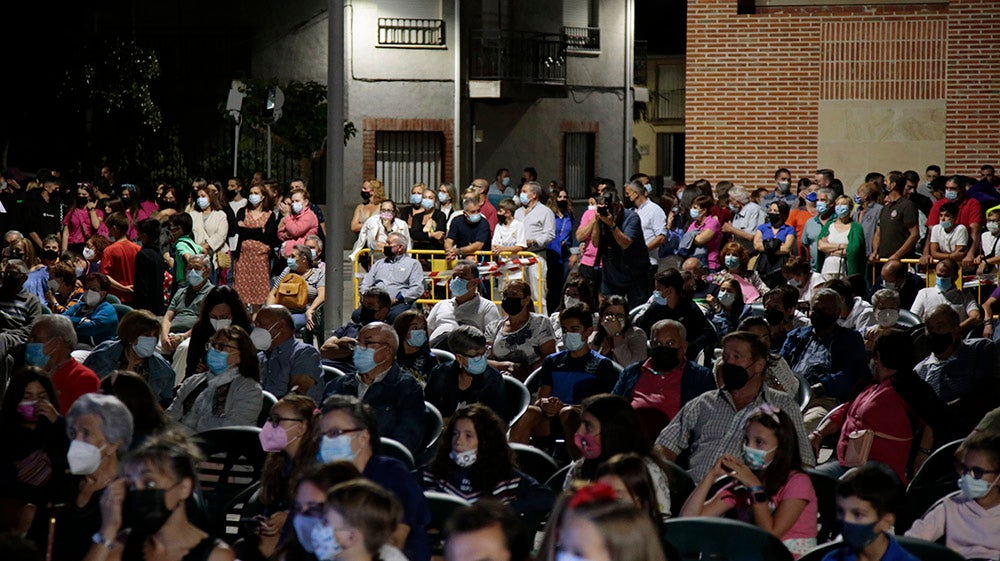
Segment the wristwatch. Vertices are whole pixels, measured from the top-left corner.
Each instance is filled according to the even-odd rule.
[[[768,503],[768,497],[763,486],[755,486],[750,488],[751,495],[753,504]]]
[[[116,542],[116,539],[105,540],[100,531],[93,533],[92,539],[92,543],[97,545],[101,545],[108,549],[113,548]]]

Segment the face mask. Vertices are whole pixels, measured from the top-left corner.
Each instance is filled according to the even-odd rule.
[[[1000,228],[1000,222],[992,221],[988,221],[987,223],[987,227],[990,232],[991,233],[995,235]]]
[[[649,352],[653,368],[658,372],[666,372],[674,370],[680,363],[680,356],[677,348],[661,346],[651,348]]]
[[[765,309],[764,317],[767,322],[770,326],[775,326],[779,325],[784,322],[785,316],[783,312],[779,310],[773,309]]]
[[[456,452],[453,450],[449,455],[450,457],[459,467],[466,468],[474,464],[477,459],[477,448],[463,452]]]
[[[313,527],[310,536],[316,558],[320,561],[332,561],[340,553],[342,548],[336,540],[333,528],[325,524],[321,523]]]
[[[949,278],[944,278],[940,276],[936,278],[935,285],[939,291],[944,292],[948,291],[952,288],[953,284],[952,280]]]
[[[46,260],[53,261],[59,258],[59,252],[55,250],[46,250],[42,252],[42,258]]]
[[[954,341],[954,339],[951,333],[938,333],[928,332],[928,341],[930,349],[935,355],[943,354],[950,349]]]
[[[734,364],[724,362],[721,366],[721,373],[724,389],[731,392],[737,391],[743,388],[749,382],[749,375],[745,367]]]
[[[210,319],[210,323],[214,331],[218,331],[222,329],[228,328],[232,323],[232,319]]]
[[[557,200],[557,207],[558,207],[560,211],[566,211],[568,208],[568,201],[562,200]]]
[[[653,299],[655,304],[663,306],[667,306],[667,299],[663,296],[661,291],[657,290],[653,294]]]
[[[256,349],[260,351],[265,351],[269,349],[272,343],[272,337],[269,331],[260,327],[255,327],[252,331],[250,337]]]
[[[515,316],[526,308],[522,302],[522,297],[507,297],[503,298],[501,305],[504,312],[508,314],[508,316]]]
[[[430,209],[434,208],[434,204],[435,204],[433,199],[426,198],[422,198],[420,202],[421,206],[426,210],[430,210]]]
[[[361,192],[360,190],[360,195],[364,203],[366,204],[370,201],[372,197],[372,193],[362,190]]]
[[[256,206],[260,204],[261,203],[263,199],[262,195],[256,194],[251,194],[248,198],[249,201],[252,206]]]
[[[761,450],[753,448],[747,445],[743,445],[743,458],[748,467],[752,470],[757,471],[765,469],[771,462],[766,461],[766,456],[778,448],[776,448],[769,450]]]
[[[26,344],[25,354],[26,352],[26,361],[28,365],[35,366],[41,368],[45,368],[49,361],[50,356],[43,351],[44,343],[30,342]]]
[[[439,201],[442,203],[446,202],[448,199],[448,194],[443,192],[438,192],[437,196]]]
[[[206,363],[211,373],[216,375],[221,373],[229,368],[228,360],[229,356],[228,353],[213,348],[209,348],[206,355]]]
[[[287,266],[290,271],[296,271],[298,268],[297,258],[291,256],[286,258],[286,262]],[[388,248],[389,256],[391,256],[391,248]]]
[[[151,536],[157,533],[172,515],[172,511],[166,505],[166,489],[136,489],[128,491],[123,506],[123,515],[134,530],[145,536]]]
[[[899,310],[893,309],[881,309],[875,312],[876,321],[881,328],[888,328],[896,325],[899,317]]]
[[[188,272],[187,279],[190,286],[196,287],[201,285],[205,280],[204,274],[199,270],[192,270]]]
[[[304,207],[303,208],[303,203],[299,202],[292,202],[291,209],[293,213],[294,214],[298,214],[302,212]]]
[[[689,212],[689,214],[692,219],[696,220],[698,219],[700,215],[700,211],[698,209],[692,208],[691,208]]]
[[[360,311],[359,316],[359,320],[362,325],[366,325],[375,321],[376,311],[368,308],[363,307]]]
[[[307,553],[314,554],[315,552],[312,541],[312,531],[323,522],[318,518],[301,514],[295,514],[293,521],[293,527],[299,543]]]
[[[67,460],[71,473],[75,475],[89,475],[95,472],[100,465],[103,459],[101,455],[103,448],[99,448],[89,443],[78,440],[73,440],[70,445],[67,455]]]
[[[581,333],[565,333],[563,341],[565,348],[571,352],[578,351],[584,347],[584,341]]]
[[[718,299],[721,305],[727,308],[733,305],[735,301],[735,294],[731,292],[727,291],[720,291],[718,294]]]
[[[817,310],[813,310],[810,316],[810,322],[815,330],[824,330],[831,327],[836,323],[837,317],[824,311]]]
[[[855,195],[853,198],[854,202],[859,205],[862,204],[863,200],[861,196]]]
[[[469,222],[474,224],[479,222],[481,220],[482,216],[480,213],[476,212],[476,213],[467,214],[466,218]]]
[[[843,217],[848,215],[849,209],[847,205],[835,205],[835,212],[838,217]]]
[[[427,340],[427,332],[424,330],[411,330],[408,335],[407,339],[407,343],[413,347],[422,347],[426,344]]]
[[[738,256],[732,255],[726,255],[724,258],[724,263],[726,268],[730,270],[735,270],[739,268],[740,264],[740,260]]]
[[[858,524],[841,521],[841,535],[845,544],[854,552],[861,552],[864,548],[878,537],[874,530],[876,523],[864,524]]]
[[[987,495],[1000,479],[996,479],[991,483],[984,480],[978,480],[973,478],[972,474],[968,473],[961,476],[958,481],[958,485],[963,494],[969,499],[973,500],[981,498]]]
[[[790,185],[791,184],[787,181],[780,181],[776,184],[780,192],[784,193],[788,192]]]
[[[581,452],[585,459],[595,459],[600,457],[601,453],[601,444],[596,436],[585,435],[580,433],[575,433],[573,439],[576,446]]]
[[[509,177],[504,177],[501,182],[504,187],[505,187],[509,186],[510,182],[510,177],[508,176]]]
[[[197,204],[201,209],[205,209],[209,206],[210,202],[208,198],[206,197],[199,197],[197,200]]]
[[[380,219],[387,222],[392,221],[394,217],[392,212],[380,212]]]
[[[83,207],[87,205],[89,201],[87,197],[77,197],[76,200],[76,206],[79,207]]]
[[[353,354],[353,359],[354,365],[358,371],[363,374],[374,370],[378,364],[374,359],[375,350],[370,348],[364,347],[359,345],[355,347]]]
[[[798,279],[792,278],[794,279],[790,279],[787,281],[789,285],[795,288],[801,288],[802,283]]]
[[[91,290],[86,290],[84,299],[87,306],[93,308],[97,306],[101,301],[101,297],[100,292]]]
[[[945,193],[945,199],[952,201],[956,200],[958,197],[958,192],[956,191],[946,190]]]
[[[734,204],[730,203],[728,206],[729,210],[735,215],[735,214],[739,214],[740,209],[735,206]]]
[[[822,201],[818,201],[816,204],[816,209],[819,214],[824,214],[826,213],[828,209],[828,205],[826,202]]]
[[[26,421],[33,422],[37,420],[36,405],[36,401],[23,401],[18,404],[17,408],[18,412]]]
[[[521,193],[518,198],[521,205],[526,207],[529,203],[529,198],[527,194],[525,193]]]
[[[569,308],[576,305],[581,304],[581,300],[577,298],[570,296],[564,296],[564,308]]]
[[[469,358],[467,367],[466,368],[466,372],[471,375],[479,375],[485,372],[488,364],[486,355],[484,354],[477,357]]]
[[[323,463],[329,463],[340,460],[349,461],[353,461],[355,455],[351,446],[351,434],[343,434],[333,438],[322,436],[318,456],[319,461]]]
[[[945,230],[947,230],[951,229],[953,225],[953,221],[941,221],[940,223],[941,227]]]
[[[597,205],[588,205],[588,207],[587,207],[589,211],[596,211],[597,207]]]
[[[157,343],[157,338],[150,336],[138,336],[136,342],[133,346],[133,349],[137,356],[141,358],[148,358],[154,355]]]
[[[282,427],[274,425],[269,421],[264,424],[259,434],[259,438],[262,448],[266,452],[279,452],[285,450],[289,442],[287,432]]]
[[[316,261],[318,256],[317,250],[313,248],[310,248],[310,256],[313,261]]]
[[[410,203],[414,205],[416,205],[421,204],[422,198],[422,194],[416,193],[410,195]]]
[[[82,267],[75,267],[75,276],[78,278],[82,277],[84,273],[84,268]]]
[[[49,289],[53,291],[58,291],[59,287],[59,282],[54,279],[50,279],[47,284],[48,284]]]
[[[455,277],[450,280],[449,285],[449,289],[453,297],[461,297],[465,295],[468,291],[468,281],[462,278]]]

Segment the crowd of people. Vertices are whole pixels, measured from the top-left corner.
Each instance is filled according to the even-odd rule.
[[[525,167],[516,186],[507,168],[458,192],[452,184],[413,185],[406,201],[392,201],[380,179],[366,179],[350,224],[330,223],[358,234],[350,255],[364,271],[355,308],[343,326],[324,332],[326,220],[301,179],[284,186],[257,173],[250,182],[194,180],[189,186],[120,184],[112,167],[74,187],[55,170],[2,172],[0,230],[4,231],[0,292],[3,452],[0,456],[0,548],[10,559],[243,561],[428,560],[438,545],[447,560],[653,561],[680,558],[670,521],[692,517],[728,517],[754,526],[795,559],[829,547],[828,558],[910,559],[909,538],[939,542],[968,559],[1000,559],[1000,370],[995,345],[1000,194],[992,166],[982,166],[980,177],[944,176],[930,165],[922,178],[916,171],[873,173],[850,189],[825,168],[793,184],[790,170],[778,169],[773,187],[752,190],[727,181],[655,186],[637,173],[620,189],[612,179],[595,178],[584,198]],[[208,516],[214,497],[199,485],[204,430],[250,427],[258,431],[264,463],[236,538]],[[442,494],[461,505],[442,521],[429,504]],[[938,486],[917,498],[911,491],[931,477]],[[447,269],[439,268],[417,250],[436,250]],[[531,454],[547,457],[554,470],[537,470]],[[520,267],[499,266],[521,255]]]

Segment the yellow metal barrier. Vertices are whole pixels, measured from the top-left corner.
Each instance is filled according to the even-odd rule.
[[[540,260],[535,253],[524,251],[515,253],[511,252],[500,253],[499,257],[488,251],[480,251],[475,253],[476,258],[486,258],[485,262],[478,264],[480,272],[480,294],[497,304],[502,300],[501,287],[511,280],[520,279],[527,281],[524,271],[529,267],[536,267],[537,291],[539,296],[534,303],[537,312],[542,313],[542,300],[546,294],[544,287],[545,278]],[[448,283],[453,268],[460,260],[447,258],[444,250],[411,250],[406,253],[424,264],[424,283],[425,289],[429,287],[429,298],[419,298],[416,304],[433,304],[450,298],[450,287]],[[353,273],[352,277],[355,309],[360,305],[360,284],[366,274],[360,267],[361,255],[370,254],[371,250],[367,248],[357,252],[353,261]],[[534,260],[529,264],[520,264],[515,267],[507,266],[508,262],[513,259]],[[435,293],[443,297],[436,298]]]

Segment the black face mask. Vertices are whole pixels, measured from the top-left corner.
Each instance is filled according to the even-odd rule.
[[[383,249],[384,256],[389,259],[390,259],[394,256],[394,252],[393,247],[387,244]]]
[[[953,337],[951,333],[938,333],[928,332],[927,334],[930,350],[936,355],[942,354],[948,351],[954,342]]]
[[[42,252],[42,259],[53,261],[59,258],[59,252],[56,250],[46,250]]]
[[[662,346],[652,347],[649,352],[653,367],[657,372],[667,372],[675,369],[680,363],[679,349]]]
[[[626,197],[622,202],[623,206],[627,209],[634,208],[634,202],[630,199]]]
[[[514,316],[520,313],[524,308],[521,297],[506,297],[502,299],[501,307],[508,316]]]
[[[557,200],[557,206],[560,211],[566,211],[568,208],[568,201],[566,200]]]
[[[782,311],[774,309],[765,309],[764,315],[765,319],[770,326],[775,326],[779,325],[783,323],[785,319],[785,315]]]
[[[728,363],[721,364],[721,373],[724,389],[731,392],[740,390],[749,382],[749,375],[745,367]]]
[[[814,329],[822,331],[831,327],[836,323],[837,317],[824,311],[817,310],[813,310],[810,316],[811,323]]]
[[[87,197],[77,197],[76,200],[76,204],[78,207],[82,207],[86,206],[89,200]]]
[[[369,203],[372,197],[372,193],[371,192],[361,191],[360,194],[362,199],[365,204]]]
[[[783,222],[780,214],[776,213],[768,213],[768,219],[772,226],[776,227],[780,226]]]
[[[375,320],[376,311],[368,308],[362,307],[359,314],[360,316],[360,323],[363,325],[367,325]]]
[[[161,529],[173,512],[166,506],[164,489],[138,489],[131,490],[127,493],[123,507],[123,514],[133,530],[138,532],[143,536],[151,536]]]

